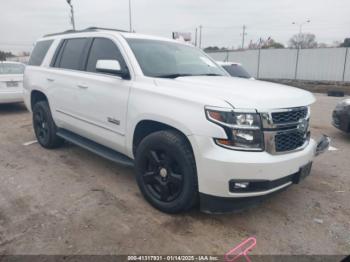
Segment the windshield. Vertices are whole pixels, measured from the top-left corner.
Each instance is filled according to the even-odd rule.
[[[235,77],[247,78],[251,78],[250,74],[241,66],[237,64],[233,64],[231,65],[226,65],[222,67],[232,76]]]
[[[0,63],[0,74],[23,74],[24,72],[24,65],[20,64],[8,63]]]
[[[181,76],[214,75],[224,76],[227,74],[209,58],[200,50],[194,47],[165,41],[141,39],[127,39],[128,42],[144,74],[145,75],[151,77],[158,77],[175,78]]]

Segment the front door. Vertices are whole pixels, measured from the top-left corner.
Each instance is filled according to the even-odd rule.
[[[78,84],[78,92],[77,96],[79,105],[77,114],[81,120],[82,131],[83,135],[99,143],[114,149],[120,152],[125,152],[125,140],[126,118],[129,93],[131,86],[131,81],[123,79],[115,75],[104,73],[100,73],[96,71],[96,64],[98,60],[118,60],[121,66],[126,68],[126,63],[117,45],[113,40],[106,38],[95,38],[92,43],[86,64],[86,71],[84,74],[84,80],[80,80]]]

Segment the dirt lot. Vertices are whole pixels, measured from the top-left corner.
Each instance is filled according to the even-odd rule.
[[[302,184],[293,186],[257,207],[238,214],[216,215],[207,215],[195,210],[189,213],[180,215],[167,215],[159,212],[144,201],[137,187],[132,169],[121,167],[75,146],[67,145],[57,150],[48,151],[35,144],[24,146],[23,143],[34,140],[31,124],[31,116],[22,105],[0,106],[0,254],[204,254],[223,254],[248,236],[257,236],[257,246],[252,253],[257,254],[346,254],[350,252],[350,136],[342,133],[331,126],[331,112],[339,98],[330,98],[323,95],[317,95],[318,101],[313,107],[312,129],[315,139],[324,133],[333,137],[332,145],[338,151],[330,151],[315,160],[312,173]]]

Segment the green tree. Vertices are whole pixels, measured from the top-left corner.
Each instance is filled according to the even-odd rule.
[[[6,58],[10,57],[14,57],[14,55],[10,52],[8,52],[0,51],[0,61],[5,61],[6,59]]]
[[[262,43],[261,48],[264,49],[277,49],[284,48],[284,45],[280,43],[275,41],[274,39],[270,38],[268,39]]]
[[[224,47],[221,48],[216,46],[215,46],[211,46],[204,48],[205,53],[206,52],[215,51],[223,51],[228,49]]]

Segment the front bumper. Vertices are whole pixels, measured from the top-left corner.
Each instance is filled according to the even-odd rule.
[[[209,138],[198,136],[190,136],[189,138],[194,149],[197,166],[198,182],[202,210],[208,212],[226,212],[239,209],[248,204],[259,202],[267,196],[275,192],[280,191],[296,182],[294,178],[300,174],[300,168],[312,162],[315,155],[322,152],[328,148],[329,141],[321,140],[324,142],[322,147],[318,146],[312,138],[309,143],[303,150],[280,155],[272,155],[266,152],[244,152],[225,149],[218,146]],[[275,187],[269,187],[262,190],[253,190],[250,192],[233,192],[230,189],[230,181],[267,181],[269,185],[275,185]]]
[[[13,103],[23,102],[23,91],[21,90],[19,91],[0,91],[0,104]]]
[[[233,198],[225,197],[218,197],[201,193],[200,194],[200,208],[202,212],[209,213],[216,213],[238,212],[243,210],[257,205],[266,199],[271,197],[277,193],[282,191],[293,184],[297,184],[303,179],[310,174],[311,170],[312,162],[310,162],[296,173],[276,180],[270,181],[254,181],[250,183],[255,185],[254,189],[259,190],[259,187],[263,188],[263,186],[268,187],[271,189],[269,194],[260,195],[249,197],[237,197]]]

